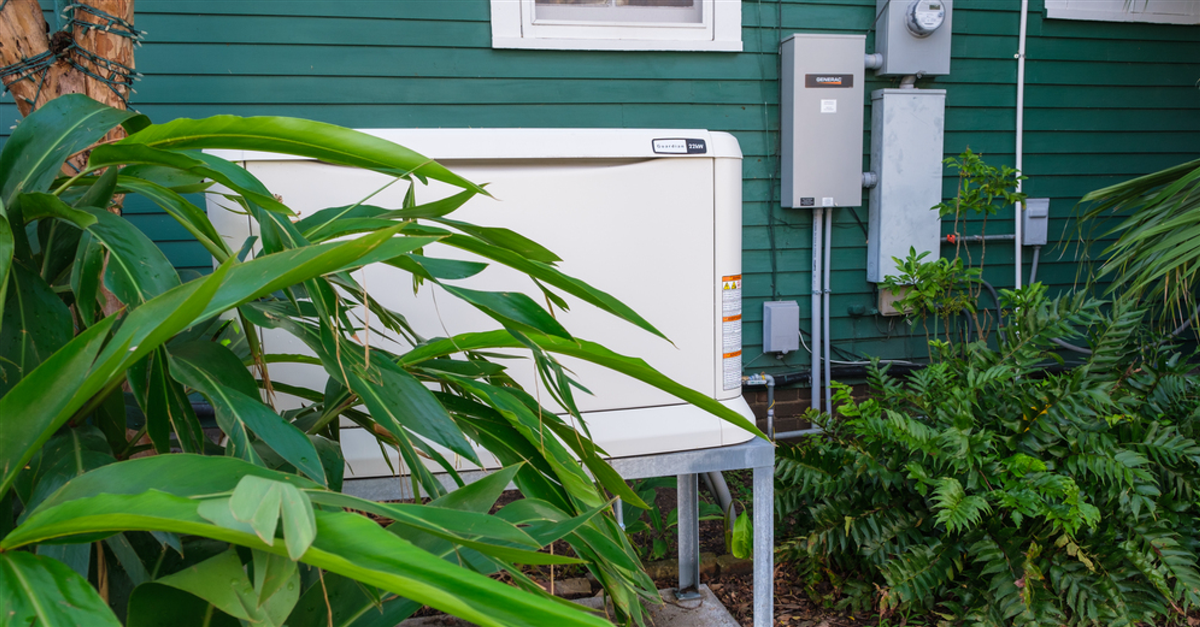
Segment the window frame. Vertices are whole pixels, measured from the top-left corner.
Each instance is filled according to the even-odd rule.
[[[535,0],[491,0],[492,48],[509,49],[605,50],[649,51],[654,50],[739,52],[743,50],[741,35],[741,0],[702,0],[702,23],[693,23],[581,22],[559,21],[538,25],[532,20]]]
[[[1088,0],[1084,2],[1077,0],[1045,0],[1046,18],[1096,21],[1194,25],[1200,24],[1200,2],[1193,1],[1188,4],[1192,11],[1190,15],[1175,13],[1162,13],[1146,11],[1155,0],[1130,0],[1129,8],[1125,8],[1125,0],[1109,0],[1114,6],[1095,9],[1096,0]],[[1143,10],[1136,10],[1140,4]],[[1120,3],[1120,7],[1115,6]]]

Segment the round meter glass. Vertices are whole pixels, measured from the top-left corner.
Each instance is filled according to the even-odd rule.
[[[923,38],[928,36],[938,29],[944,23],[946,10],[944,2],[937,0],[915,0],[908,6],[906,24],[908,29],[914,36]]]

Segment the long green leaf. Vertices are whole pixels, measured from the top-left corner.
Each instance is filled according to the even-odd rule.
[[[28,486],[23,486],[28,494],[22,495],[23,517],[35,509],[44,500],[71,479],[81,476],[87,472],[116,461],[102,433],[92,426],[84,425],[67,429],[47,442],[30,461],[24,473],[29,475]]]
[[[563,326],[543,308],[527,295],[517,292],[493,292],[473,290],[447,284],[440,284],[446,291],[464,300],[489,316],[505,325],[514,325],[523,330],[529,330],[570,340],[571,336]]]
[[[0,152],[0,201],[7,207],[12,205],[16,195],[25,192],[46,191],[67,158],[102,138],[110,129],[139,115],[135,113],[106,106],[82,95],[71,94],[56,98],[33,112],[18,125]]]
[[[209,602],[181,589],[153,582],[149,582],[135,588],[129,599],[126,627],[241,627],[241,621],[216,609]]]
[[[407,231],[415,235],[441,236],[443,243],[504,264],[547,284],[562,290],[658,336],[667,339],[665,335],[629,307],[613,296],[580,280],[565,274],[549,264],[529,259],[520,254],[473,237],[451,233],[442,229],[418,225],[410,227]]]
[[[757,436],[767,440],[765,435],[750,421],[710,397],[679,384],[639,359],[618,354],[598,344],[577,338],[568,340],[546,335],[527,334],[530,339],[545,350],[582,359],[630,376],[673,395]],[[447,339],[433,340],[401,356],[399,360],[400,365],[405,367],[417,364],[424,360],[465,351],[485,350],[492,348],[520,348],[524,346],[504,330],[488,332],[463,334]]]
[[[356,131],[320,122],[284,117],[255,117],[215,116],[202,120],[179,119],[160,125],[152,125],[122,140],[121,144],[143,144],[151,147],[173,150],[202,149],[241,149],[304,156],[334,164],[358,167],[396,176],[412,173],[485,194],[482,188],[454,174],[436,162],[391,142]]]
[[[27,375],[0,400],[0,430],[4,435],[0,440],[0,496],[7,493],[18,473],[65,420],[64,415],[82,403],[79,392],[47,394],[47,390],[58,390],[84,379],[116,318],[110,317],[80,334]]]
[[[71,627],[82,625],[101,627],[120,627],[120,622],[88,581],[58,561],[24,552],[0,553],[0,618],[4,625],[36,625],[40,627]]]
[[[70,221],[86,231],[109,251],[105,275],[105,284],[121,302],[130,305],[138,305],[179,285],[179,278],[168,259],[147,235],[126,220],[105,210],[88,207],[74,209],[53,195],[41,193],[22,194],[21,201],[28,217],[52,216]]]
[[[351,377],[348,383],[370,409],[372,417],[391,432],[399,437],[404,437],[399,429],[407,429],[426,437],[475,463],[479,463],[478,457],[446,410],[428,388],[411,375],[386,359],[378,359],[367,371],[365,363],[355,370],[357,376]]]
[[[386,531],[362,515],[317,510],[317,538],[302,558],[306,563],[354,578],[482,625],[603,625],[607,623],[556,602],[534,597],[477,574],[453,566]],[[206,494],[221,486],[208,483],[210,476],[225,484],[226,470],[237,466],[246,473],[287,477],[228,458],[211,458],[175,454],[164,461],[134,460],[102,468],[65,486],[0,543],[2,549],[9,550],[33,543],[74,536],[101,534],[117,530],[140,529],[202,535],[282,555],[286,550],[279,539],[268,547],[250,530],[217,526],[202,518],[197,511],[201,501],[154,490],[133,494],[112,494],[109,485],[126,492],[130,485],[161,481],[161,487],[177,491],[181,488],[170,479],[183,473],[204,475],[187,483]]]
[[[0,326],[3,322],[3,308],[5,307],[9,273],[11,268],[15,250],[15,243],[12,230],[3,204],[0,202]]]
[[[265,605],[260,605],[252,583],[235,551],[232,549],[180,572],[155,580],[154,586],[168,586],[187,592],[203,599],[226,614],[253,624],[274,627],[281,625],[299,596],[298,576],[282,593],[273,597]]]
[[[303,596],[289,620],[291,627],[327,627],[332,623],[333,627],[393,627],[421,608],[420,604],[407,599],[397,598],[381,599],[378,594],[370,594],[362,585],[346,577],[330,574]],[[518,464],[504,468],[430,502],[427,506],[478,513],[487,513],[510,483],[522,465]],[[414,539],[414,544],[445,559],[453,560],[459,551],[454,545],[439,538],[433,538],[440,547]]]
[[[81,236],[77,247],[70,279],[71,287],[75,297],[75,305],[80,318],[85,326],[91,326],[100,311],[96,306],[104,267],[104,248],[89,233],[85,232]]]
[[[173,190],[153,182],[129,176],[123,176],[118,179],[119,189],[124,192],[136,193],[152,201],[170,215],[194,237],[220,263],[234,253],[220,236],[204,211]]]
[[[247,430],[252,431],[269,447],[307,476],[322,484],[326,483],[325,474],[315,447],[307,435],[266,406],[258,399],[223,383],[223,377],[217,375],[211,367],[220,365],[200,358],[193,352],[187,355],[171,354],[171,372],[178,379],[204,395],[215,406],[223,429],[231,438],[230,443],[237,456],[252,460],[256,459]],[[245,369],[235,360],[239,372],[246,373]]]
[[[3,314],[3,325],[0,329],[0,397],[12,389],[20,380],[72,339],[73,327],[70,312],[50,286],[37,274],[24,268],[21,264],[14,264],[9,279],[11,284]]]
[[[228,187],[258,205],[269,210],[288,214],[293,213],[272,195],[261,182],[246,170],[215,156],[192,151],[180,152],[161,150],[138,144],[110,144],[96,148],[89,156],[88,168],[115,167],[125,164],[134,164],[138,166],[161,166],[208,178]]]

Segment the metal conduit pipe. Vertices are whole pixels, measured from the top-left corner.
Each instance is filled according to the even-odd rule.
[[[1040,258],[1041,245],[1035,245],[1031,265],[1029,284],[1033,285],[1036,281],[1037,272]]]
[[[811,435],[821,433],[821,429],[817,427],[813,427],[805,430],[799,430],[777,433],[777,441],[788,440],[794,439],[808,435]]]
[[[775,437],[774,432],[774,390],[776,383],[776,379],[771,375],[763,373],[756,374],[743,378],[743,385],[748,386],[755,386],[766,385],[768,394],[767,423],[767,434],[769,439],[774,441]]]
[[[1018,62],[1017,73],[1015,147],[1015,167],[1018,173],[1023,175],[1023,148],[1026,48],[1029,0],[1022,0],[1021,5],[1018,49],[1016,56]],[[1023,272],[1022,257],[1023,253],[1023,204],[1014,207],[1015,288],[1022,288]],[[1023,188],[1021,180],[1018,179],[1015,192],[1021,193]]]
[[[970,235],[950,234],[941,239],[942,243],[949,244],[995,241],[1008,241],[1013,240],[1017,237],[1013,234],[977,235]]]
[[[821,411],[821,371],[822,363],[821,359],[822,341],[822,274],[821,269],[823,258],[822,252],[823,232],[823,225],[825,214],[824,207],[813,210],[812,244],[811,299],[811,333],[813,344],[811,351],[811,405],[816,411]]]
[[[824,343],[822,350],[822,357],[824,361],[824,405],[827,411],[832,412],[831,389],[831,333],[830,315],[831,281],[831,243],[833,216],[833,209],[829,208],[826,214],[824,229],[824,242],[823,281],[822,293],[823,307],[822,325]]]
[[[731,493],[722,473],[718,471],[714,471],[703,474],[702,476],[707,488],[716,498],[721,509],[725,516],[727,529],[732,529],[733,525],[736,520],[736,513],[733,506],[733,501]]]

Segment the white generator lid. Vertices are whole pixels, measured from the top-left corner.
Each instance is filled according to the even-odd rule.
[[[729,133],[690,129],[545,129],[503,128],[499,129],[357,129],[363,132],[394,142],[430,158],[442,160],[497,159],[632,159],[659,158],[743,158],[737,139]],[[301,159],[306,158],[270,153],[241,150],[213,150],[208,152],[231,161],[271,161]]]

